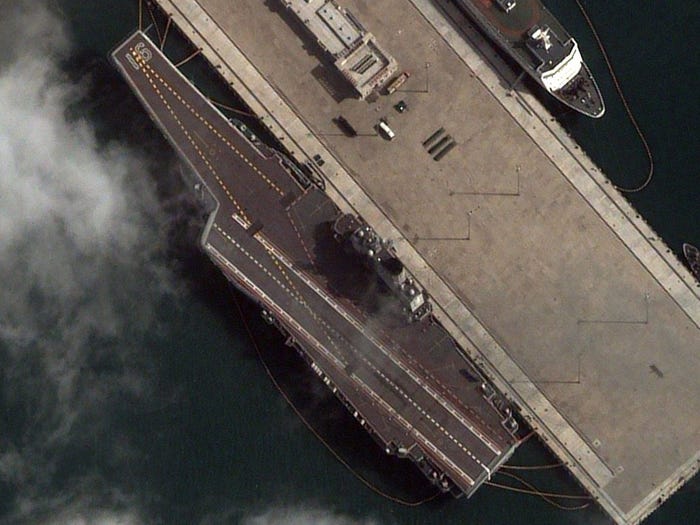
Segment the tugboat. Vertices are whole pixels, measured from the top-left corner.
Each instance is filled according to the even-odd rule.
[[[683,252],[692,272],[696,278],[696,279],[700,280],[700,250],[696,247],[687,243],[683,243]]]
[[[531,76],[560,102],[589,117],[601,118],[605,111],[605,106],[599,89],[590,70],[583,60],[577,43],[539,0],[453,0],[455,4]]]

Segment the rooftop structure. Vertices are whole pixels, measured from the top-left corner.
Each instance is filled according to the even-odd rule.
[[[337,69],[351,84],[359,95],[359,99],[364,99],[382,86],[397,69],[396,60],[380,47],[373,35],[365,30],[359,21],[347,10],[339,6],[331,0],[282,0],[286,7],[295,14],[317,40],[317,42],[332,58]]]

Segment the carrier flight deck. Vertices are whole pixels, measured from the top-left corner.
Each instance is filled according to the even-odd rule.
[[[411,458],[441,490],[472,494],[515,451],[517,426],[505,401],[457,350],[455,342],[429,313],[427,298],[411,319],[409,305],[378,278],[373,258],[352,250],[353,243],[374,234],[358,217],[343,216],[326,194],[280,153],[269,148],[225,118],[170,62],[143,32],[136,32],[113,52],[113,60],[152,117],[215,203],[202,238],[202,247],[227,278],[263,307],[268,320],[289,336],[289,340],[368,431],[390,453]],[[379,239],[380,251],[391,255],[391,246]],[[424,292],[410,289],[410,275],[403,283],[412,296]]]

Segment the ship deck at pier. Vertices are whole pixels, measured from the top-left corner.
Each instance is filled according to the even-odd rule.
[[[181,156],[199,178],[217,203],[202,239],[204,249],[230,280],[265,308],[322,375],[388,450],[401,452],[442,472],[468,496],[515,450],[516,439],[501,423],[508,418],[483,396],[478,372],[456,351],[455,344],[442,327],[429,318],[409,324],[393,299],[377,289],[375,276],[355,258],[344,255],[333,235],[332,224],[340,212],[330,199],[313,185],[305,188],[291,176],[276,153],[265,146],[251,143],[192,86],[144,34],[138,32],[115,50],[113,58],[139,98]]]
[[[342,1],[412,76],[398,92],[370,103],[341,97],[332,88],[339,84],[311,50],[308,35],[286,17],[280,3],[251,0],[157,0],[162,7],[277,137],[301,163],[321,154],[330,195],[338,205],[359,213],[383,237],[395,240],[399,256],[432,297],[438,319],[516,405],[544,441],[617,523],[638,523],[697,472],[700,453],[698,374],[700,367],[700,297],[693,277],[601,172],[529,92],[511,87],[517,78],[479,33],[469,28],[451,4],[428,0]],[[421,143],[442,127],[457,143],[448,155],[436,162]],[[377,137],[372,127],[385,116],[397,136],[391,142]],[[332,122],[341,114],[358,130],[355,137],[344,136]],[[391,107],[403,99],[409,110],[399,114]]]
[[[514,59],[548,91],[561,102],[578,111],[593,118],[601,118],[605,112],[605,104],[596,82],[588,66],[583,60],[577,43],[560,23],[539,0],[517,0],[512,8],[507,12],[492,0],[454,0],[455,4],[471,18],[479,22],[481,29]],[[534,34],[544,34],[547,42],[534,42],[531,37]]]

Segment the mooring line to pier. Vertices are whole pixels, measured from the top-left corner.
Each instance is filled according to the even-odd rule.
[[[143,25],[143,0],[139,0],[138,5],[138,27],[139,31],[142,31]]]
[[[526,442],[536,434],[535,430],[531,430],[530,432],[518,441],[518,447]]]
[[[180,68],[180,67],[194,58],[202,52],[202,48],[198,48],[185,58],[180,61],[173,66],[176,68]]]
[[[249,117],[255,118],[257,119],[258,117],[252,113],[237,109],[231,106],[217,101],[209,97],[206,97],[210,102],[216,106],[231,112]]]
[[[172,16],[168,16],[167,22],[166,25],[164,32],[162,41],[160,45],[160,49],[163,50],[167,39],[168,34],[172,21]]]
[[[163,41],[163,40],[152,8],[150,2],[147,0],[146,4],[154,27],[155,27],[158,38],[159,43],[162,47]]]
[[[305,426],[326,448],[340,464],[344,466],[351,474],[374,493],[398,504],[409,507],[416,507],[433,500],[443,493],[439,490],[432,495],[417,501],[407,501],[401,498],[387,494],[361,475],[349,465],[311,425],[281,387],[262,355],[260,348],[245,317],[241,306],[237,298],[234,295],[234,301],[248,336],[264,368],[266,373],[275,387]]]
[[[575,511],[582,510],[590,506],[590,502],[593,498],[589,496],[569,495],[542,491],[538,489],[533,485],[520,477],[499,470],[495,473],[503,475],[514,479],[526,487],[525,489],[490,481],[485,482],[486,485],[519,493],[538,496],[551,505],[561,510],[570,511]],[[562,505],[552,498],[560,499],[577,500],[587,500],[588,502],[582,505],[570,506]]]
[[[548,503],[561,510],[570,511],[574,511],[583,510],[590,506],[590,503],[576,506],[568,506],[562,505],[552,500],[547,493],[541,492],[536,489],[532,490],[524,489],[489,481],[487,481],[483,484],[496,488],[529,495],[539,496]],[[557,496],[555,493],[551,496]]]
[[[514,474],[500,471],[497,471],[496,473],[504,476],[509,477],[519,482],[530,489],[542,494],[552,497],[561,499],[578,500],[584,500],[589,501],[593,499],[590,495],[573,495],[558,493],[545,492],[541,491],[535,487],[530,483],[521,477]]]
[[[644,148],[648,158],[649,170],[647,177],[639,186],[632,188],[625,188],[615,185],[616,190],[627,193],[634,193],[642,191],[648,186],[652,179],[654,174],[654,161],[651,149],[636,119],[633,114],[624,94],[604,46],[594,26],[592,21],[580,0],[574,0],[587,23],[592,33],[606,64],[618,94],[629,119],[634,128]]]
[[[505,464],[500,467],[501,469],[514,470],[526,471],[531,470],[542,470],[558,468],[565,466],[561,462],[559,463],[550,464],[542,465],[509,465]]]

